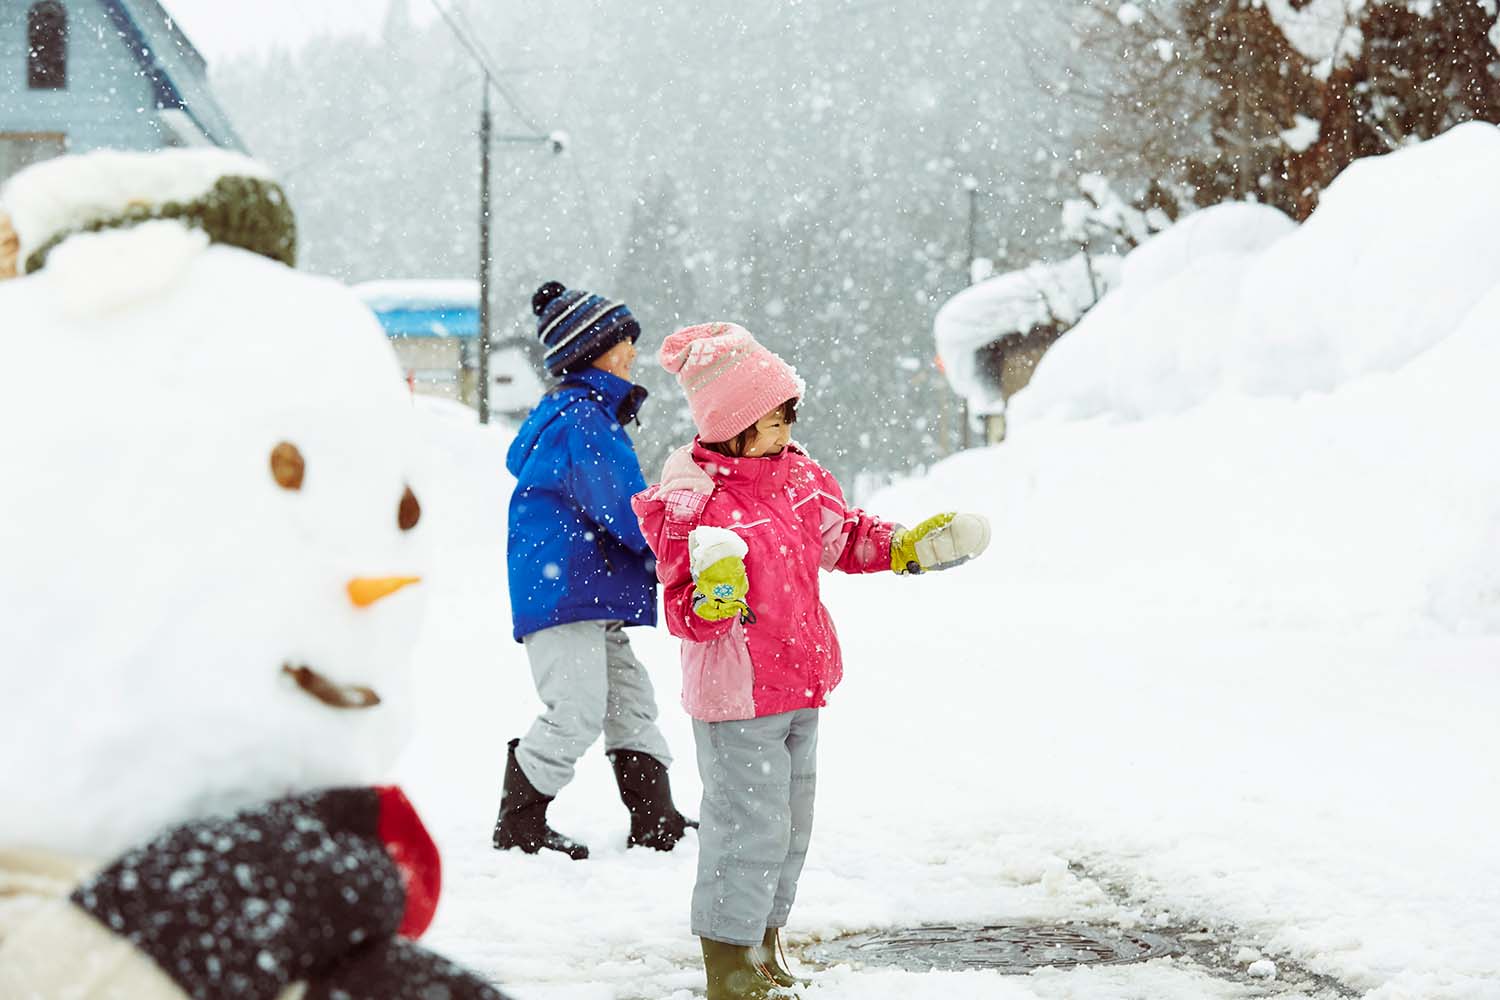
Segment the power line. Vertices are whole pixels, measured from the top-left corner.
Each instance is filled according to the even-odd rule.
[[[488,84],[494,86],[518,118],[529,128],[539,133],[546,131],[521,107],[517,98],[499,79],[500,74],[493,60],[480,44],[460,23],[450,10],[437,0],[430,0],[431,5],[436,9],[460,43],[480,65],[485,72]]]
[[[502,79],[498,67],[499,61],[494,58],[491,51],[468,17],[464,7],[459,4],[458,0],[452,0],[454,13],[465,27],[471,39],[485,57],[489,68],[491,81],[521,121],[535,132],[541,133],[545,131],[537,121],[522,108],[519,98]]]
[[[331,148],[324,146],[319,155],[305,159],[284,170],[279,171],[281,178],[289,177],[310,167],[315,167],[341,155],[361,143],[377,137],[377,132],[366,130],[341,140]],[[427,105],[472,85],[474,81],[472,75],[465,78],[429,95],[419,107],[409,109],[405,113],[382,119],[388,124],[399,124],[407,122],[420,114],[430,113]],[[375,110],[375,114],[388,110],[398,102],[394,100]]]

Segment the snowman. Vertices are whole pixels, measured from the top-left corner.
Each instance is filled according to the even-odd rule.
[[[411,720],[410,655],[423,613],[421,473],[408,396],[384,336],[368,310],[340,283],[292,271],[295,223],[279,185],[254,161],[215,149],[144,154],[101,152],[44,162],[16,175],[0,194],[0,262],[17,275],[0,283],[0,334],[10,389],[0,394],[0,980],[0,997],[155,998],[500,997],[478,979],[410,943],[430,922],[440,885],[437,850],[400,790],[375,785],[406,740]]]

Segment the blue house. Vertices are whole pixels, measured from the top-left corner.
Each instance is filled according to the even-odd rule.
[[[176,146],[212,145],[244,152],[244,146],[208,87],[206,62],[158,0],[0,0],[0,183],[26,165],[64,153],[106,148],[145,150]]]

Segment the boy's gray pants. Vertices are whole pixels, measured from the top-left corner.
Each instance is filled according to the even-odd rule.
[[[698,874],[692,900],[691,925],[694,935],[737,945],[761,945],[766,928],[786,926],[810,840],[815,792],[818,709],[805,709],[749,720],[721,722],[693,722],[703,794],[700,815]]]
[[[576,762],[603,733],[606,751],[631,750],[648,754],[668,766],[672,760],[664,737],[656,725],[657,711],[653,687],[644,667],[634,656],[621,621],[580,621],[539,630],[523,638],[538,695],[546,706],[517,746],[516,757],[529,782],[542,794],[553,798],[573,779]]]

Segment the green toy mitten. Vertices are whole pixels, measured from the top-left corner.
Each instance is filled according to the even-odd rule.
[[[750,584],[743,559],[749,549],[742,538],[731,530],[709,526],[693,529],[688,538],[690,567],[695,585],[693,596],[693,612],[707,621],[720,621],[738,615],[743,623],[754,623],[755,615],[746,600]]]
[[[983,553],[990,542],[990,528],[987,520],[982,515],[947,512],[927,519],[911,529],[898,529],[891,539],[891,565],[894,572],[905,575],[948,569]]]

